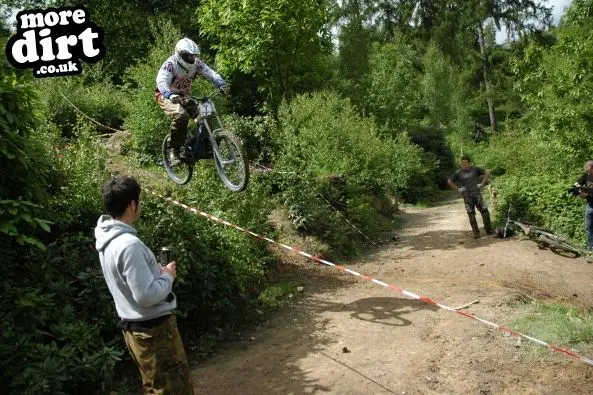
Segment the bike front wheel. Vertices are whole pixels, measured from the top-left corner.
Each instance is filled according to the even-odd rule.
[[[192,164],[184,162],[177,164],[172,164],[170,159],[170,155],[172,151],[170,141],[171,137],[169,133],[163,141],[162,148],[162,158],[164,166],[166,172],[168,177],[175,183],[179,185],[184,185],[188,183],[191,179],[193,174],[193,162]]]
[[[247,158],[239,139],[231,133],[223,130],[216,134],[215,139],[220,155],[220,160],[215,151],[213,154],[218,175],[226,187],[233,192],[238,192],[244,190],[247,186],[249,179],[249,168],[247,162]]]
[[[539,231],[536,241],[540,244],[544,245],[551,249],[560,250],[576,255],[580,255],[580,251],[566,242],[560,237],[548,232]]]

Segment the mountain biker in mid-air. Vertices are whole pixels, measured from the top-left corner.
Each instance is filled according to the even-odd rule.
[[[193,80],[201,75],[212,82],[214,86],[225,94],[229,93],[230,88],[223,78],[197,57],[201,51],[195,42],[187,38],[183,38],[177,42],[174,54],[165,61],[157,74],[156,81],[155,99],[160,107],[171,120],[171,164],[179,164],[181,160],[181,150],[185,141],[190,114],[182,105],[184,97],[189,96]]]

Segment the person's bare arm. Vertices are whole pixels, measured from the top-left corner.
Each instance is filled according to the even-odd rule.
[[[448,185],[452,188],[456,190],[459,188],[455,185],[455,183],[450,179],[452,178],[448,178]]]
[[[488,184],[490,177],[490,172],[489,170],[485,170],[485,174],[482,183],[483,186]]]

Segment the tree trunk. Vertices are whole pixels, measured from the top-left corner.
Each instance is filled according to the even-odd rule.
[[[492,90],[489,79],[489,65],[488,60],[486,54],[484,35],[482,23],[480,23],[478,29],[478,36],[483,66],[484,81],[486,90],[486,94],[492,132],[492,133],[496,133],[497,129],[494,102],[492,95]]]

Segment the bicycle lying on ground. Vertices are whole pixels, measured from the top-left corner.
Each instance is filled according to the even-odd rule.
[[[223,124],[216,110],[210,95],[203,97],[188,97],[182,102],[182,106],[187,110],[195,121],[196,128],[188,134],[183,149],[183,154],[181,163],[175,165],[170,162],[171,144],[170,132],[163,140],[162,149],[163,162],[168,177],[177,184],[182,185],[186,184],[191,180],[196,162],[202,159],[214,159],[218,176],[226,187],[233,192],[238,192],[245,189],[249,180],[249,169],[243,148],[238,138],[224,128]],[[218,123],[215,129],[214,119]]]
[[[511,205],[509,205],[508,213],[502,237],[508,237],[508,233],[512,233],[515,228],[519,228],[530,240],[534,241],[542,248],[548,248],[554,252],[562,253],[563,252],[571,254],[575,257],[578,257],[581,253],[578,249],[572,246],[561,237],[554,234],[551,231],[514,220],[510,219]]]

